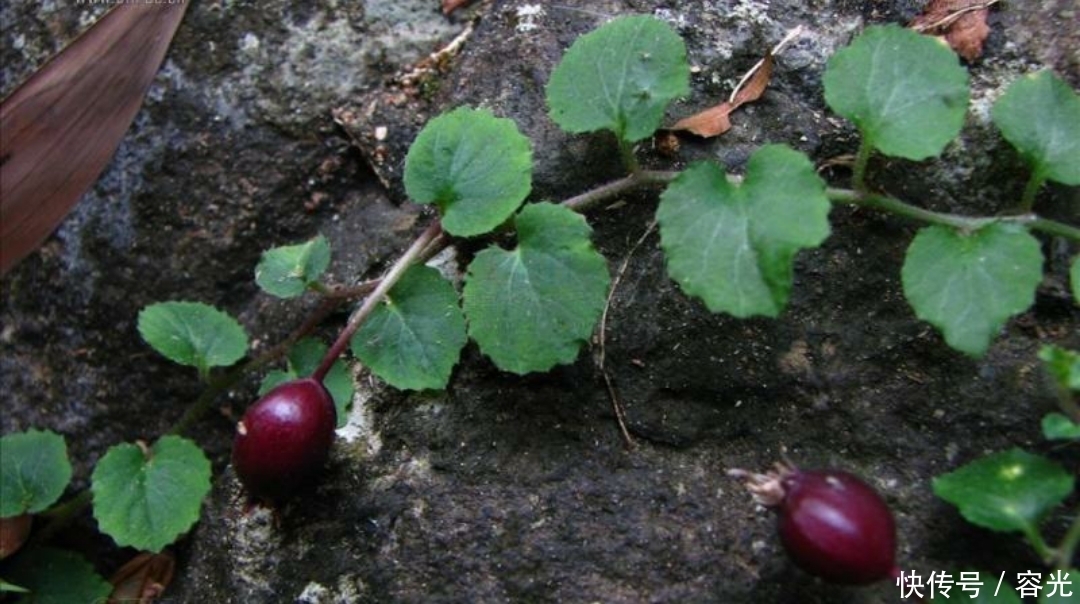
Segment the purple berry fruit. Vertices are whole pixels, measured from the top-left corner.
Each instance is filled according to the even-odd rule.
[[[896,530],[892,513],[878,493],[858,477],[843,471],[803,471],[777,463],[777,471],[766,474],[754,474],[741,470],[729,471],[734,476],[748,479],[747,487],[760,503],[775,507],[779,514],[779,535],[785,550],[793,561],[804,570],[833,583],[853,585],[862,585],[897,576],[898,570],[895,564]]]
[[[252,496],[272,500],[282,499],[315,477],[327,459],[336,426],[336,410],[331,396],[321,382],[311,378],[304,378],[284,383],[273,389],[248,409],[238,424],[232,456],[233,466],[242,484]]]

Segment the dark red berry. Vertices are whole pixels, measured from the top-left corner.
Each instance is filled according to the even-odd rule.
[[[250,494],[256,497],[275,500],[284,498],[314,478],[326,461],[333,440],[336,423],[336,410],[331,396],[322,383],[310,377],[284,383],[273,389],[249,408],[238,424],[231,461],[241,482]]]
[[[834,583],[853,585],[867,584],[895,576],[898,570],[895,564],[896,532],[893,516],[887,505],[874,489],[852,474],[840,471],[803,471],[779,464],[778,471],[765,474],[753,474],[740,470],[731,471],[733,475],[749,479],[748,488],[761,503],[776,507],[779,514],[779,536],[788,556],[803,570]]]

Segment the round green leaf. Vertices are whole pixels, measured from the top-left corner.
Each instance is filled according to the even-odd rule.
[[[196,444],[177,436],[164,436],[148,450],[134,444],[121,444],[110,448],[98,463],[92,475],[93,511],[101,531],[109,535],[121,546],[131,546],[141,550],[158,552],[187,530],[198,520],[203,499],[210,491],[211,468],[209,461]]]
[[[831,205],[824,193],[825,187],[810,161],[802,154],[781,145],[768,145],[755,152],[749,162],[742,186],[731,183],[721,168],[713,163],[696,163],[678,176],[662,195],[657,215],[669,273],[687,294],[701,298],[712,312],[726,312],[739,317],[754,315],[777,316],[786,304],[793,282],[793,259],[799,249],[818,246],[830,233],[827,216]]]
[[[231,316],[211,306],[196,302],[175,301],[152,304],[141,311],[138,320],[138,330],[145,341],[165,357],[179,364],[197,367],[202,373],[211,366],[230,366],[245,355],[248,344],[248,338],[242,326]]]
[[[563,129],[573,134],[608,129],[620,139],[631,143],[648,137],[659,127],[666,107],[670,101],[689,92],[689,69],[684,41],[664,22],[651,16],[640,15],[617,18],[592,32],[580,37],[567,51],[551,75],[546,92],[551,118]]]
[[[527,205],[515,220],[519,246],[509,251],[493,246],[479,253],[469,267],[464,290],[464,309],[469,322],[469,334],[500,369],[520,374],[547,370],[558,364],[571,362],[575,359],[582,344],[587,341],[604,307],[610,278],[604,258],[593,248],[590,239],[591,229],[581,216],[566,208],[548,203]]]
[[[826,101],[833,111],[855,123],[867,143],[887,155],[919,160],[938,155],[958,133],[963,124],[968,100],[968,73],[959,65],[957,56],[942,42],[897,25],[870,26],[847,47],[838,51],[829,59],[823,79]]]
[[[1041,519],[1050,509],[1059,504],[1072,492],[1074,477],[1058,464],[1039,456],[1028,453],[1018,448],[995,453],[972,462],[952,472],[932,479],[932,489],[937,496],[954,505],[969,522],[996,531],[1035,531]]]
[[[489,110],[461,107],[431,120],[421,131],[405,156],[404,184],[408,195],[418,203],[435,203],[442,212],[442,227],[453,235],[465,237],[487,233],[507,220],[521,204],[530,192],[532,163],[529,142],[518,130],[514,122],[504,118],[496,118]]]
[[[72,471],[63,437],[48,431],[29,430],[23,433],[5,435],[0,440],[0,516],[4,518],[43,511],[59,499],[71,479]]]
[[[993,106],[992,119],[1004,136],[1032,166],[1036,176],[1071,185],[1080,185],[1080,96],[1063,81],[1048,71],[1041,71],[1021,78],[1012,84]]]
[[[999,330],[1010,317],[1025,310],[1033,303],[1036,288],[1042,277],[1042,255],[1039,242],[1021,227],[1002,223],[993,223],[973,232],[963,232],[937,225],[921,229],[908,248],[902,271],[903,290],[917,316],[940,329],[949,345],[972,356],[983,355]]]
[[[467,340],[465,323],[455,288],[433,268],[419,265],[410,268],[390,291],[383,304],[378,307],[351,340],[353,353],[379,377],[396,388],[417,390],[444,388]]]
[[[31,548],[17,556],[10,567],[5,569],[5,576],[12,583],[30,592],[18,601],[43,604],[104,603],[112,591],[113,586],[94,571],[94,567],[77,553],[49,547]]]
[[[331,252],[327,239],[321,235],[303,244],[277,247],[264,252],[255,270],[255,279],[258,286],[269,294],[282,298],[292,298],[300,295],[323,274],[329,265]]]

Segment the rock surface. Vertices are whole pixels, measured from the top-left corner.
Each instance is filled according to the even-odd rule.
[[[1065,262],[1077,249],[1048,240],[1048,276],[1032,309],[1012,322],[984,359],[974,361],[946,347],[938,333],[915,318],[900,293],[899,269],[913,224],[838,207],[832,214],[834,233],[822,248],[800,255],[791,305],[779,320],[741,320],[709,313],[667,279],[656,235],[647,231],[658,199],[644,191],[588,215],[613,274],[627,261],[608,315],[603,352],[637,447],[625,448],[597,362],[598,344],[572,365],[525,378],[502,374],[470,346],[446,393],[392,392],[362,373],[349,438],[340,438],[323,483],[276,512],[245,510],[236,480],[224,465],[233,421],[254,396],[254,382],[241,385],[195,435],[222,470],[201,522],[179,546],[178,578],[167,593],[178,602],[879,602],[899,599],[895,585],[847,590],[822,584],[796,570],[778,549],[773,519],[722,473],[726,467],[766,468],[783,452],[805,467],[834,466],[861,474],[879,489],[898,515],[901,567],[922,572],[973,567],[1014,573],[1040,564],[1019,540],[974,529],[930,492],[929,479],[991,450],[1018,445],[1049,454],[1037,422],[1054,404],[1034,353],[1043,342],[1080,348],[1080,309],[1064,294]],[[734,115],[735,128],[715,141],[686,140],[674,160],[646,147],[640,155],[648,166],[678,168],[695,159],[714,158],[737,172],[755,147],[784,141],[819,161],[854,150],[854,131],[824,108],[820,81],[825,59],[867,23],[910,21],[922,3],[752,0],[489,2],[445,18],[432,1],[340,3],[329,0],[306,4],[201,2],[192,6],[148,103],[110,170],[55,237],[2,282],[2,431],[49,427],[67,436],[80,486],[109,444],[154,436],[168,427],[200,390],[192,375],[150,353],[133,328],[139,307],[167,298],[197,299],[234,312],[265,349],[297,325],[313,302],[277,302],[257,292],[250,275],[261,249],[325,233],[335,249],[332,277],[350,283],[377,276],[431,217],[403,199],[399,179],[403,153],[425,120],[457,104],[481,105],[514,120],[534,145],[534,199],[562,199],[621,175],[612,140],[562,134],[547,117],[542,93],[550,72],[569,43],[615,14],[650,13],[669,21],[686,40],[694,74],[692,95],[670,107],[672,121],[726,98],[734,81],[791,28],[802,24],[809,33],[780,58],[767,94]],[[883,159],[875,165],[875,183],[934,209],[984,214],[1006,210],[1025,183],[1021,165],[987,123],[985,108],[1017,75],[1046,65],[1080,87],[1074,7],[1065,1],[1005,5],[992,13],[985,56],[971,66],[974,107],[963,137],[941,159],[920,164]],[[78,9],[12,2],[0,15],[20,24],[22,55],[5,39],[3,90],[50,51],[47,32],[71,32],[86,19]],[[1076,224],[1080,219],[1075,189],[1048,188],[1038,201],[1045,214]],[[425,73],[412,66],[463,33],[458,54],[441,55]],[[1049,518],[1050,532],[1060,536],[1069,519],[1063,512]],[[1059,460],[1077,468],[1077,452],[1054,451]]]

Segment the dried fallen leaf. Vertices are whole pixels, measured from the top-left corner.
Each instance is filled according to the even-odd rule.
[[[6,272],[43,242],[104,170],[140,107],[189,3],[120,3],[18,87],[0,105],[0,245],[0,275]]]
[[[743,104],[757,100],[763,94],[770,80],[774,63],[773,55],[769,53],[749,74],[749,79],[744,79],[745,84],[737,89],[731,99],[720,104],[678,121],[671,129],[675,131],[687,131],[698,136],[707,138],[718,136],[731,128],[729,114]]]
[[[162,594],[173,578],[175,561],[171,554],[142,552],[126,563],[109,579],[113,586],[113,591],[108,600],[109,604],[131,603],[150,604]]]
[[[25,542],[29,534],[32,522],[32,516],[27,514],[17,516],[0,518],[0,559],[4,559],[19,550]]]
[[[990,7],[999,0],[982,1],[978,0],[931,0],[920,15],[911,22],[909,27],[919,32],[943,37],[954,51],[969,62],[981,57],[983,44],[990,31],[986,21]]]
[[[448,15],[455,10],[470,3],[473,0],[442,0],[442,9],[443,13]]]

